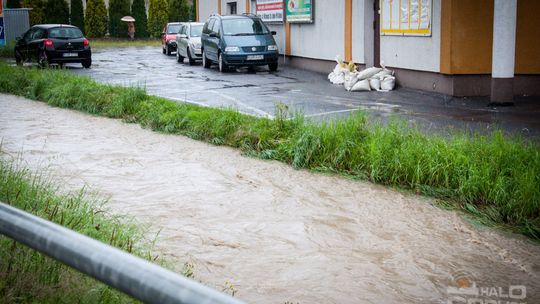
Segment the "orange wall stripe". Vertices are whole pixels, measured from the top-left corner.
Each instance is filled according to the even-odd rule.
[[[291,54],[291,27],[289,22],[285,21],[285,55],[290,56]]]
[[[345,28],[344,31],[345,35],[344,39],[345,61],[352,61],[352,0],[345,0],[345,20],[344,24]]]
[[[196,21],[199,22],[200,22],[199,13],[199,0],[195,0],[195,4],[196,16]]]
[[[221,15],[221,0],[218,0],[218,14]]]
[[[246,0],[246,13],[250,13],[251,12],[251,8],[250,6],[251,0]]]

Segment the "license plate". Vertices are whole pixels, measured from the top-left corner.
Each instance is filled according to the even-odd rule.
[[[78,53],[63,53],[63,57],[77,57],[78,55]]]
[[[248,55],[247,58],[247,60],[262,60],[264,59],[264,55]]]

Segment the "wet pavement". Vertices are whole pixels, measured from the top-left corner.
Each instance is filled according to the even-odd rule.
[[[146,130],[137,125],[53,107],[18,97],[0,94],[0,140],[5,157],[19,157],[34,173],[45,167],[62,189],[77,191],[82,187],[110,198],[108,205],[112,212],[131,216],[141,223],[151,227],[150,238],[160,231],[156,246],[179,270],[186,261],[193,262],[195,278],[217,289],[236,290],[236,297],[252,303],[447,303],[459,296],[454,303],[491,303],[540,303],[540,246],[523,237],[473,225],[455,213],[434,207],[431,199],[368,183],[294,169],[282,163],[244,157],[238,150],[211,145],[181,136],[167,135]],[[484,294],[477,297],[458,287],[478,288]],[[512,299],[508,296],[510,287],[514,291]]]
[[[540,138],[540,100],[529,97],[519,98],[513,107],[489,107],[487,98],[454,98],[444,95],[401,88],[391,92],[347,92],[343,87],[330,84],[325,75],[289,67],[280,66],[278,72],[272,73],[265,67],[259,67],[253,73],[244,68],[232,72],[221,74],[214,65],[210,70],[204,69],[200,63],[194,66],[176,63],[176,57],[163,55],[159,47],[132,47],[128,48],[106,49],[93,50],[93,67],[87,71],[78,65],[69,66],[71,70],[77,74],[90,76],[100,82],[126,85],[144,86],[150,94],[162,96],[178,102],[188,102],[204,106],[233,108],[254,115],[272,117],[275,112],[276,103],[285,103],[291,112],[301,112],[314,119],[325,119],[349,115],[360,110],[367,110],[370,115],[383,121],[388,121],[389,117],[398,116],[410,122],[420,125],[426,130],[467,129],[483,132],[498,127],[509,133],[518,134],[528,137]]]

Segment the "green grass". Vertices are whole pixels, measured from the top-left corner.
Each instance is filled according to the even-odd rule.
[[[484,224],[500,226],[540,241],[540,150],[538,144],[518,138],[506,137],[499,130],[489,134],[476,134],[456,133],[451,136],[424,133],[414,127],[396,120],[386,125],[370,122],[363,113],[341,120],[317,123],[306,120],[300,115],[290,117],[283,105],[278,106],[276,119],[272,120],[244,115],[232,110],[207,108],[186,104],[178,104],[162,98],[147,95],[142,88],[130,88],[100,84],[88,78],[76,76],[67,72],[11,67],[1,64],[0,69],[0,92],[15,94],[42,101],[54,106],[70,108],[93,114],[122,119],[161,132],[184,135],[211,143],[239,148],[247,155],[282,161],[295,167],[341,174],[410,190],[444,200],[448,204],[471,215]]]
[[[159,39],[147,38],[149,39],[137,39],[133,40],[116,38],[89,38],[90,46],[95,49],[106,48],[131,47],[139,47],[150,46],[157,47],[161,45],[161,40]]]
[[[14,41],[10,43],[3,46],[0,46],[0,58],[14,58],[14,49],[15,43]]]

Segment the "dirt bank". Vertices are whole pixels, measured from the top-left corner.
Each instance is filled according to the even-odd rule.
[[[208,285],[222,287],[229,280],[235,287],[239,298],[256,303],[282,303],[286,301],[305,303],[402,303],[415,302],[446,303],[449,287],[457,287],[456,279],[466,277],[480,287],[501,287],[507,290],[509,285],[525,285],[527,289],[526,303],[540,300],[540,248],[521,237],[510,237],[486,228],[472,226],[453,213],[431,206],[429,199],[401,193],[371,184],[295,170],[280,163],[248,158],[229,148],[212,146],[183,137],[158,134],[120,121],[90,116],[7,95],[0,95],[0,137],[3,141],[2,149],[13,155],[19,153],[33,170],[47,166],[71,190],[85,185],[109,197],[112,211],[132,215],[143,223],[152,225],[152,231],[161,230],[157,245],[164,253],[180,264],[187,260],[194,262],[196,277]]]

